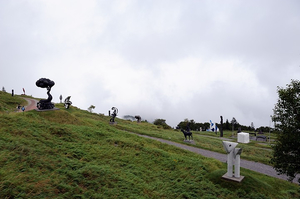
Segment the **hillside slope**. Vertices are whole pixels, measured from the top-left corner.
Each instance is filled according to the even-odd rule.
[[[57,104],[59,111],[38,112],[34,110],[22,113],[2,111],[0,115],[0,198],[294,198],[300,196],[299,187],[293,184],[246,170],[242,170],[245,180],[239,184],[226,181],[220,178],[226,171],[226,165],[218,161],[208,158],[155,141],[139,137],[122,130],[118,125],[110,125],[108,117],[84,111],[72,106],[69,110],[64,109],[61,104]],[[7,93],[1,93],[0,98],[1,107],[8,107],[12,102]],[[153,131],[164,131],[153,125]],[[118,124],[130,122],[117,119]],[[132,129],[139,124],[132,123]]]

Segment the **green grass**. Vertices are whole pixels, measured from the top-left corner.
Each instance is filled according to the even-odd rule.
[[[183,143],[184,138],[183,133],[179,130],[166,130],[157,126],[145,122],[139,123],[128,121],[120,120],[116,128],[127,131],[142,134],[160,138],[169,140],[180,143]],[[253,161],[259,162],[270,165],[270,158],[272,157],[272,153],[271,146],[264,142],[254,141],[251,140],[251,142],[247,144],[239,143],[240,144],[236,147],[243,148],[241,158]],[[212,132],[201,132],[197,131],[193,133],[194,142],[193,146],[200,148],[209,150],[221,153],[225,153],[222,143],[223,139],[220,139],[219,134],[217,135]],[[224,131],[224,138],[229,138],[236,143],[236,137],[233,138],[231,137],[232,133],[231,131]]]
[[[23,99],[15,95],[16,96],[12,96],[11,94],[1,91],[0,92],[0,113],[8,113],[17,111],[17,107],[20,103],[20,105],[25,105],[27,103],[26,100]]]
[[[221,176],[226,172],[226,165],[216,160],[208,158],[171,146],[153,140],[140,137],[122,130],[126,126],[139,133],[151,133],[150,129],[155,130],[157,135],[170,134],[172,139],[177,137],[176,132],[173,136],[169,131],[158,128],[151,124],[145,123],[139,124],[117,119],[118,125],[109,125],[109,117],[94,114],[84,111],[72,106],[69,110],[65,110],[61,104],[57,104],[59,111],[38,112],[34,110],[22,113],[0,113],[0,198],[293,198],[300,197],[299,186],[277,179],[259,174],[242,168],[240,173],[246,177],[242,183],[234,183],[223,180]],[[6,106],[9,99],[0,96],[0,102]]]

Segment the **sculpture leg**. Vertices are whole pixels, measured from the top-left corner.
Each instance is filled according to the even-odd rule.
[[[236,178],[240,178],[240,155],[236,155],[235,162],[235,170],[234,175]]]
[[[233,177],[233,151],[231,151],[227,156],[227,176],[229,177]]]

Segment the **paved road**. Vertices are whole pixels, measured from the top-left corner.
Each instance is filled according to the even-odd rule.
[[[158,138],[156,138],[144,135],[136,134],[136,135],[147,138],[159,141],[165,143],[188,150],[192,152],[200,154],[206,157],[210,157],[218,160],[222,162],[226,162],[227,160],[227,155],[198,148],[178,143]],[[287,176],[285,175],[278,175],[276,171],[271,166],[256,162],[241,159],[240,165],[244,168],[258,172],[266,175],[285,180],[287,180]],[[298,176],[292,181],[297,184],[297,179],[300,178],[300,175],[296,175]]]

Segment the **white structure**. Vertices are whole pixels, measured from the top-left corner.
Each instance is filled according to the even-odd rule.
[[[249,133],[247,133],[241,132],[237,134],[237,142],[242,143],[249,143],[250,142],[249,139]]]
[[[219,130],[216,124],[217,123],[213,123],[210,119],[210,125],[209,129],[205,130],[207,131],[214,132],[218,132]]]
[[[240,155],[242,151],[242,149],[240,148],[235,148],[238,144],[238,143],[226,141],[223,141],[223,145],[228,155],[227,156],[227,173],[221,177],[238,182],[241,182],[244,177],[245,176],[240,176]],[[234,175],[233,172],[233,164],[234,166]]]

